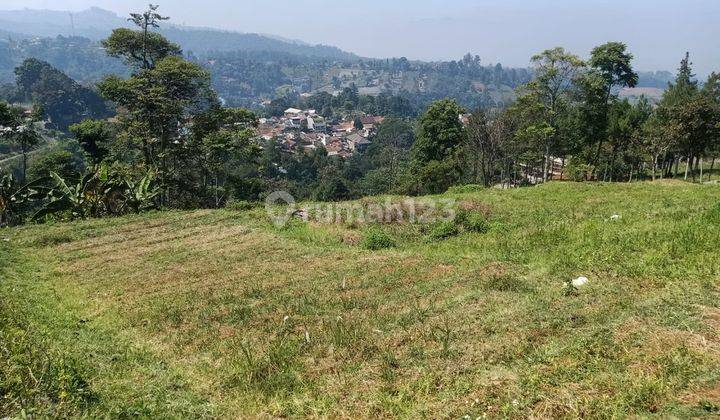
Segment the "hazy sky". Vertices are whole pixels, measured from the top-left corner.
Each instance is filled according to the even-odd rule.
[[[696,71],[703,75],[720,68],[720,0],[460,0],[159,0],[155,0],[174,23],[280,35],[309,42],[333,45],[363,56],[375,57],[404,56],[413,59],[457,59],[467,52],[480,55],[485,64],[499,62],[509,66],[527,66],[530,55],[544,49],[560,45],[584,57],[593,46],[611,40],[625,41],[636,56],[636,68],[643,70],[675,70],[686,49],[691,52]],[[43,8],[62,10],[80,10],[94,5],[125,15],[130,11],[144,9],[148,0],[0,0],[0,9]]]

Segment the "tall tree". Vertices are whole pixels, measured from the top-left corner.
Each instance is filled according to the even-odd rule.
[[[493,179],[493,173],[498,163],[501,153],[501,137],[494,135],[494,122],[488,120],[485,112],[481,110],[476,110],[469,118],[467,129],[467,150],[466,157],[469,161],[474,182],[489,186]]]
[[[159,27],[159,22],[170,19],[157,13],[158,6],[150,4],[148,10],[142,13],[131,13],[129,20],[141,29],[135,30],[120,28],[114,30],[108,39],[104,40],[102,44],[109,56],[125,58],[128,64],[144,70],[153,68],[158,61],[169,56],[179,56],[182,52],[179,46],[170,42],[161,35],[150,31]]]
[[[541,52],[532,58],[535,75],[534,79],[520,89],[522,96],[518,101],[517,107],[526,107],[519,112],[525,115],[527,124],[523,129],[542,147],[543,160],[542,180],[547,181],[550,164],[551,156],[561,154],[561,124],[571,105],[571,93],[575,88],[576,77],[585,65],[578,57],[567,52],[560,47]]]
[[[446,99],[433,103],[419,121],[416,138],[411,151],[411,160],[409,170],[405,175],[406,190],[414,194],[442,192],[459,180],[462,173],[459,160],[457,155],[465,141],[465,132],[460,117],[465,111],[454,100]]]
[[[19,148],[22,156],[22,182],[26,181],[28,161],[28,153],[41,142],[42,138],[37,129],[36,124],[39,119],[37,113],[26,115],[23,109],[19,107],[11,106],[4,102],[0,102],[0,137],[8,140]]]
[[[719,113],[720,106],[712,95],[714,79],[710,78],[707,90],[700,91],[692,73],[691,64],[688,53],[681,62],[674,84],[669,85],[657,110],[663,129],[667,135],[674,139],[679,154],[684,157],[686,162],[684,179],[687,179],[690,173],[695,176],[694,166],[701,166],[701,161],[708,150],[712,150],[718,135],[720,118]]]
[[[28,58],[15,69],[17,86],[26,99],[41,107],[52,125],[63,131],[67,131],[69,126],[86,118],[107,118],[110,114],[104,100],[94,91],[79,84],[63,73],[46,62],[32,58]]]
[[[168,183],[175,179],[174,172],[179,166],[175,164],[176,154],[185,155],[183,150],[194,116],[216,102],[216,96],[210,85],[209,74],[199,66],[179,57],[179,49],[159,34],[146,31],[157,26],[156,6],[151,6],[150,10],[141,15],[131,15],[133,20],[139,19],[142,31],[132,31],[129,37],[120,36],[129,33],[116,30],[105,43],[109,55],[123,56],[140,67],[127,80],[112,75],[98,85],[103,96],[119,105],[118,119],[120,130],[117,138],[140,151],[141,163],[159,169],[158,177],[164,193],[161,199],[166,202],[171,198],[171,191],[180,192],[178,188],[172,188]]]
[[[603,127],[607,130],[607,122],[611,103],[616,99],[615,90],[625,87],[636,87],[639,77],[632,67],[633,55],[627,51],[627,47],[624,43],[616,42],[609,42],[593,49],[588,63],[591,69],[588,77],[597,79],[602,83],[589,82],[589,86],[600,88],[603,94],[602,103],[597,104],[602,107],[601,113]],[[598,162],[602,151],[602,147],[607,137],[607,131],[597,139],[597,151],[593,160],[594,165]]]

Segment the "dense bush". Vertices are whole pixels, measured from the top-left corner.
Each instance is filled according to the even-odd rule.
[[[485,233],[489,231],[490,227],[489,223],[485,215],[477,212],[471,211],[463,211],[461,210],[456,216],[455,220],[456,224],[461,225],[466,231],[480,233]]]
[[[243,200],[237,200],[231,199],[226,203],[225,208],[230,210],[237,211],[245,211],[250,210],[256,207],[256,203],[253,203],[249,201]]]
[[[438,241],[446,239],[450,237],[455,236],[459,233],[458,227],[454,221],[442,221],[434,223],[430,228],[428,235],[428,239],[432,241]]]
[[[371,228],[366,231],[363,238],[362,245],[365,248],[371,250],[377,250],[389,248],[394,247],[395,243],[394,239],[381,229],[377,228]]]

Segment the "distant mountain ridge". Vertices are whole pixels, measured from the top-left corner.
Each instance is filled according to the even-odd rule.
[[[312,57],[354,61],[360,59],[356,55],[332,46],[307,44],[301,41],[288,40],[277,36],[238,32],[207,28],[178,26],[168,23],[159,31],[169,39],[181,45],[184,50],[198,53],[236,51],[262,51],[285,52]],[[112,12],[96,7],[79,12],[23,9],[10,11],[0,10],[0,36],[6,38],[10,35],[47,37],[66,36],[80,36],[95,40],[105,39],[114,28],[130,26],[128,20]]]

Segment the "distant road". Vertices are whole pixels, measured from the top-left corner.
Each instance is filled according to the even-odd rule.
[[[46,143],[41,147],[37,149],[31,151],[27,153],[27,156],[30,156],[42,151],[52,146],[57,140],[54,138],[43,135],[43,137]],[[5,158],[0,157],[0,167],[4,165],[17,159],[21,159],[23,154],[17,154],[9,157],[3,157]]]

